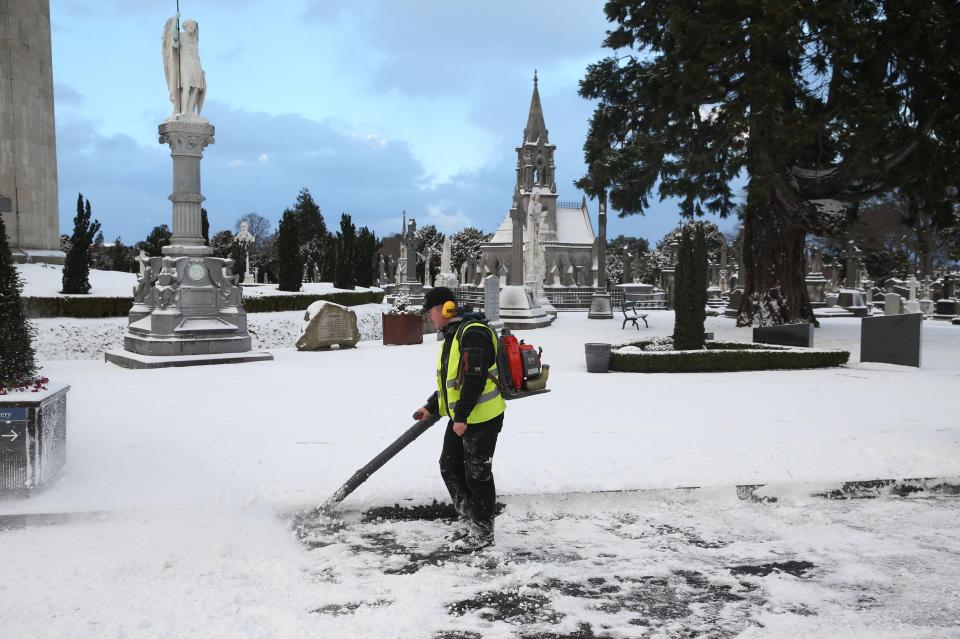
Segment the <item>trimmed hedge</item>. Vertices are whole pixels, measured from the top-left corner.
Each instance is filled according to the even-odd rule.
[[[763,344],[731,342],[708,342],[705,350],[679,351],[650,351],[642,353],[620,353],[615,350],[611,352],[609,370],[622,372],[659,373],[722,372],[819,368],[840,366],[848,361],[850,352],[838,350],[795,348]],[[652,340],[642,340],[618,346],[636,346],[642,348],[652,343]]]
[[[133,297],[22,297],[27,318],[59,317],[97,318],[108,317],[126,317],[133,304]],[[243,299],[246,313],[274,312],[304,310],[315,301],[324,300],[345,306],[353,306],[371,303],[381,303],[384,296],[383,291],[364,291],[360,292],[339,292],[324,294],[304,294],[248,297]]]

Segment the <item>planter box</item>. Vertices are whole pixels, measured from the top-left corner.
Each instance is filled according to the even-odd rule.
[[[419,344],[423,342],[423,319],[420,315],[402,314],[392,315],[382,314],[383,330],[383,344],[388,345],[404,345]]]
[[[48,389],[37,392],[21,392],[0,396],[0,495],[15,495],[26,496],[50,482],[66,461],[66,414],[68,385],[49,384]]]

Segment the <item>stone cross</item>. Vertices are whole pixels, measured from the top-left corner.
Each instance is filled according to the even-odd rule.
[[[140,249],[137,260],[139,269],[139,274],[141,277],[144,275],[145,263],[147,256],[144,250]]]
[[[250,268],[250,248],[254,243],[256,238],[249,232],[249,224],[247,220],[241,220],[239,233],[235,237],[235,241],[241,244],[244,250],[245,260],[245,271],[243,281],[250,284],[254,281]]]

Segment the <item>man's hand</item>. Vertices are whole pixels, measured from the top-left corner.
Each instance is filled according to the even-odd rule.
[[[413,418],[416,420],[421,421],[427,418],[431,415],[430,411],[424,406],[417,409],[413,414]]]
[[[463,436],[467,428],[467,424],[464,422],[455,422],[452,427],[454,432],[459,436]]]

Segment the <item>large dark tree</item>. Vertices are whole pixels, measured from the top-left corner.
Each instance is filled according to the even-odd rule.
[[[380,243],[377,239],[375,233],[365,226],[357,231],[355,268],[356,284],[365,287],[374,286],[378,277],[378,264],[377,253]]]
[[[162,255],[162,248],[170,244],[172,233],[166,224],[162,224],[153,228],[145,239],[137,244],[135,248],[138,250],[144,250],[147,255],[153,257],[158,257]]]
[[[954,0],[837,0],[830,2],[763,0],[654,1],[608,0],[604,11],[614,26],[603,43],[616,54],[590,66],[579,90],[583,97],[599,100],[584,148],[589,173],[577,183],[592,195],[609,188],[613,207],[625,214],[644,212],[655,188],[660,197],[678,198],[682,214],[692,217],[711,212],[726,216],[735,209],[731,182],[739,173],[747,176],[746,202],[743,208],[745,288],[738,324],[775,324],[813,319],[805,285],[804,247],[807,233],[832,234],[856,203],[898,186],[915,183],[931,171],[953,184],[960,131],[960,49],[955,43],[960,27],[960,5]],[[933,200],[943,200],[943,190],[922,188]],[[927,147],[936,148],[937,153],[917,152]]]
[[[114,271],[129,272],[134,271],[135,263],[130,253],[130,249],[123,244],[122,240],[119,236],[109,248],[110,269]]]
[[[0,390],[18,386],[31,381],[36,371],[35,352],[31,342],[35,331],[26,318],[21,297],[22,283],[13,261],[2,216],[0,216]]]
[[[354,290],[356,283],[356,276],[355,269],[356,265],[357,243],[356,229],[349,214],[344,213],[341,218],[340,225],[340,230],[337,234],[337,257],[336,276],[334,280],[334,286],[341,289]]]
[[[673,337],[676,350],[693,350],[702,349],[704,344],[704,328],[706,293],[706,280],[707,270],[705,245],[702,226],[685,225],[680,231],[677,262],[675,274],[674,299],[675,320]]]
[[[297,218],[295,213],[289,209],[284,212],[280,222],[277,236],[278,286],[279,290],[296,292],[301,290],[302,278],[302,264],[299,251],[299,243]]]
[[[100,229],[101,225],[99,221],[91,220],[92,215],[90,202],[80,194],[77,203],[77,211],[74,221],[74,227],[70,242],[70,247],[65,259],[62,280],[62,293],[71,294],[88,294],[91,287],[89,280],[91,253],[91,246]]]

